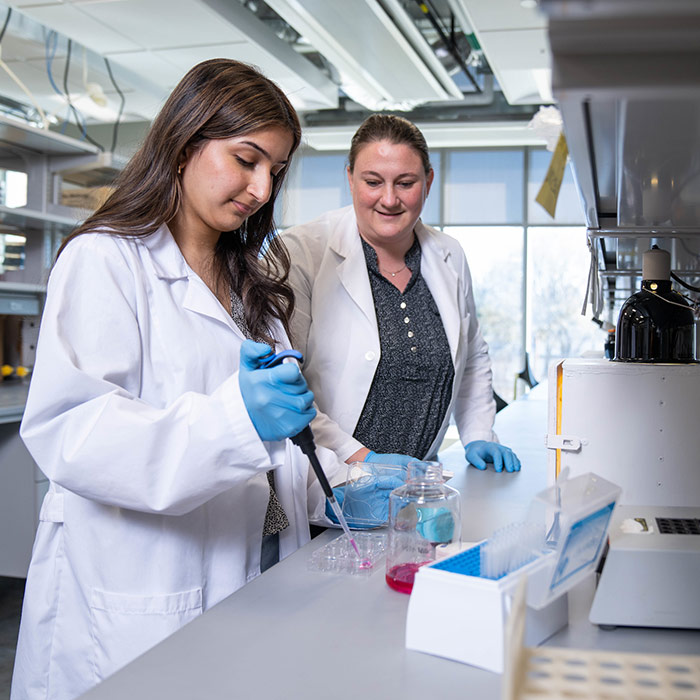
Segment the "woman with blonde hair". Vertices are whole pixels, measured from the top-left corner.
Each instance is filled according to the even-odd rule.
[[[292,331],[306,358],[304,373],[321,412],[335,423],[315,422],[316,441],[337,451],[343,459],[407,463],[409,458],[430,459],[436,456],[452,416],[465,449],[465,460],[481,470],[491,462],[496,471],[518,472],[521,463],[510,449],[498,443],[493,427],[495,409],[489,353],[478,324],[469,269],[463,250],[455,239],[422,223],[420,215],[434,178],[427,146],[421,131],[408,120],[394,115],[375,114],[366,119],[352,138],[347,174],[353,201],[352,206],[326,213],[312,222],[289,229],[283,237],[294,263],[289,277],[296,297]]]

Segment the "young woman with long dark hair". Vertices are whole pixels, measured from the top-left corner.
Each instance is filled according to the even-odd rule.
[[[323,518],[324,500],[319,484],[309,476],[308,461],[286,438],[300,432],[314,416],[313,397],[295,363],[262,369],[263,357],[289,345],[288,332],[294,297],[287,282],[289,256],[273,232],[273,205],[301,135],[297,115],[280,89],[250,66],[224,58],[196,65],[176,87],[153,124],[140,150],[124,169],[109,200],[65,241],[51,272],[32,382],[20,433],[40,469],[50,478],[50,489],[43,506],[27,584],[12,691],[13,699],[66,699],[76,697],[309,540],[309,517]],[[318,450],[329,472],[338,465],[334,454]]]

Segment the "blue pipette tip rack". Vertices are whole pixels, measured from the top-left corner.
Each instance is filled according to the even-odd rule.
[[[453,556],[435,563],[430,566],[432,568],[454,573],[475,577],[481,576],[480,556],[482,544],[481,543]]]

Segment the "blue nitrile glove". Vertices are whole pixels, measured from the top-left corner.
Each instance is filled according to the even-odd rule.
[[[392,453],[377,453],[373,451],[370,451],[363,461],[376,464],[381,464],[407,466],[410,461],[415,461],[414,457],[407,455]]]
[[[260,369],[259,362],[272,351],[268,345],[245,339],[241,346],[240,355],[239,384],[243,400],[250,418],[261,440],[268,441],[280,440],[297,434],[310,423],[317,413],[313,405],[314,396],[308,388],[299,368],[296,363],[281,364],[268,369]]]
[[[478,469],[483,470],[487,468],[487,462],[492,462],[496,472],[501,472],[504,468],[508,472],[519,471],[521,467],[520,461],[511,449],[498,443],[481,440],[476,440],[467,444],[465,448],[465,457],[468,462]]]
[[[452,541],[455,536],[455,523],[454,516],[448,508],[442,507],[430,507],[409,503],[397,512],[395,516],[395,525],[397,529],[407,532],[414,530],[423,538],[434,544],[446,543]]]
[[[416,527],[419,534],[424,538],[432,543],[445,543],[449,542],[453,539],[455,526],[454,518],[450,510],[441,507],[439,508],[417,508],[418,521]]]
[[[333,489],[334,495],[342,509],[349,526],[356,528],[367,528],[381,526],[389,519],[389,494],[396,488],[402,486],[405,482],[406,473],[399,475],[396,470],[384,472],[381,466],[372,469],[372,473],[364,475],[360,478],[341,487]],[[326,515],[337,525],[337,520],[328,502],[326,508]]]

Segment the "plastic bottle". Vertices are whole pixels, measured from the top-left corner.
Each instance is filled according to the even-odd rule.
[[[461,501],[459,492],[445,484],[440,462],[413,461],[408,464],[408,476],[405,484],[391,492],[389,500],[389,526],[386,565],[386,581],[392,589],[405,593],[411,593],[416,572],[422,565],[436,561],[436,546],[461,542]]]

